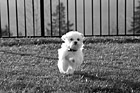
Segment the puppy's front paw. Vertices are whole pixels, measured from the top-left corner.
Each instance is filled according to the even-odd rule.
[[[65,58],[66,60],[71,62],[74,63],[75,61],[76,60],[72,57],[69,56],[71,55],[69,55],[65,56]]]
[[[69,62],[70,61],[74,63],[75,62],[74,58],[69,58]]]

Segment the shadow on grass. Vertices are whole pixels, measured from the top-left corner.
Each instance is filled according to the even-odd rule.
[[[54,87],[54,85],[48,85],[47,83],[42,85],[34,85],[34,83],[28,82],[24,82],[24,80],[22,81],[23,78],[18,78],[17,82],[13,83],[11,87],[13,89],[16,91],[18,91],[22,90],[23,93],[23,90],[26,91],[25,93],[56,93],[64,93],[63,91],[67,92],[68,93],[72,93],[66,91],[72,91],[78,93],[140,93],[140,82],[135,82],[130,80],[122,79],[124,80],[119,79],[109,78],[109,74],[104,75],[102,75],[106,77],[98,76],[96,72],[89,72],[81,71],[77,71],[72,75],[69,76],[71,77],[75,77],[76,75],[76,78],[81,78],[81,80],[83,80],[87,79],[88,81],[89,82],[84,82],[78,81],[76,85],[69,85],[67,89],[64,85],[64,90],[60,91],[58,89],[62,86],[58,86]],[[97,83],[93,83],[97,81],[99,82]],[[69,77],[68,75],[67,77]],[[27,86],[27,90],[26,88]],[[98,85],[95,85],[96,84]],[[72,87],[73,86],[75,87]]]
[[[90,72],[78,71],[80,72],[75,72],[74,75],[79,75],[83,78],[81,79],[87,78],[93,81],[94,82],[98,81],[103,82],[107,82],[112,86],[100,86],[100,83],[98,87],[91,87],[89,92],[102,93],[140,93],[140,89],[139,85],[140,87],[140,82],[135,82],[131,80],[122,79],[124,80],[118,79],[108,78],[106,74],[106,77],[100,77],[96,74],[94,73],[96,72]]]
[[[88,78],[92,80],[99,80],[103,81],[107,79],[105,78],[98,77],[96,73],[92,72],[79,71],[77,71],[73,73],[75,74],[73,75],[79,75],[83,77],[81,78]]]

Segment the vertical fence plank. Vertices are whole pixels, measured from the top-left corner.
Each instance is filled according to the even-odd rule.
[[[59,36],[61,36],[61,7],[60,0],[58,0],[59,8]]]
[[[77,32],[77,0],[75,0],[75,29]]]
[[[133,0],[133,35],[135,35],[135,19],[134,21],[135,13],[135,0]]]
[[[24,0],[24,20],[25,32],[25,37],[27,37],[27,33],[26,20],[26,0]]]
[[[67,0],[66,4],[67,2],[67,33],[69,30],[69,2],[68,1],[70,0]]]
[[[34,0],[32,0],[32,9],[33,13],[32,11],[33,16],[32,14],[33,18],[33,36],[35,36],[35,18],[34,5]]]
[[[83,33],[85,36],[85,0],[83,0]]]
[[[91,0],[91,6],[92,10],[91,8],[92,16],[92,35],[94,35],[94,11],[93,0]]]
[[[102,34],[102,0],[100,0],[100,37]]]
[[[0,39],[2,36],[2,32],[1,21],[1,3],[0,5]]]
[[[15,0],[16,10],[16,21],[17,33],[17,37],[19,37],[19,33],[18,24],[18,9],[17,0]]]
[[[119,31],[118,24],[118,0],[116,0],[116,25],[117,37],[119,35]]]
[[[53,32],[52,25],[52,0],[50,0],[50,17],[51,29],[50,27],[51,31],[51,36],[53,36]]]
[[[124,16],[125,20],[124,18],[125,24],[125,35],[127,35],[127,0],[125,0],[125,6],[124,4],[125,7],[125,11]]]
[[[45,36],[44,23],[44,0],[40,0],[40,11],[41,23],[41,36],[44,37]]]
[[[8,37],[10,37],[10,17],[9,4],[9,0],[7,0],[7,10],[8,22]]]
[[[110,32],[110,0],[108,0],[108,35],[112,34]]]

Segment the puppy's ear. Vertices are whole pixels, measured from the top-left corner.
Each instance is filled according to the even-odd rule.
[[[65,33],[61,38],[64,42],[66,38],[67,37]]]
[[[80,34],[82,37],[84,41],[84,36],[81,32]]]

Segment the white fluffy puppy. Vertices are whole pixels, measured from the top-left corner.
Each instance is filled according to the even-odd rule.
[[[58,65],[59,70],[61,73],[70,74],[71,74],[82,64],[83,60],[83,51],[82,53],[83,45],[83,38],[84,38],[82,33],[80,33],[77,31],[71,31],[67,33],[60,38],[65,42],[61,45],[61,47],[58,51],[58,58],[59,56]]]

